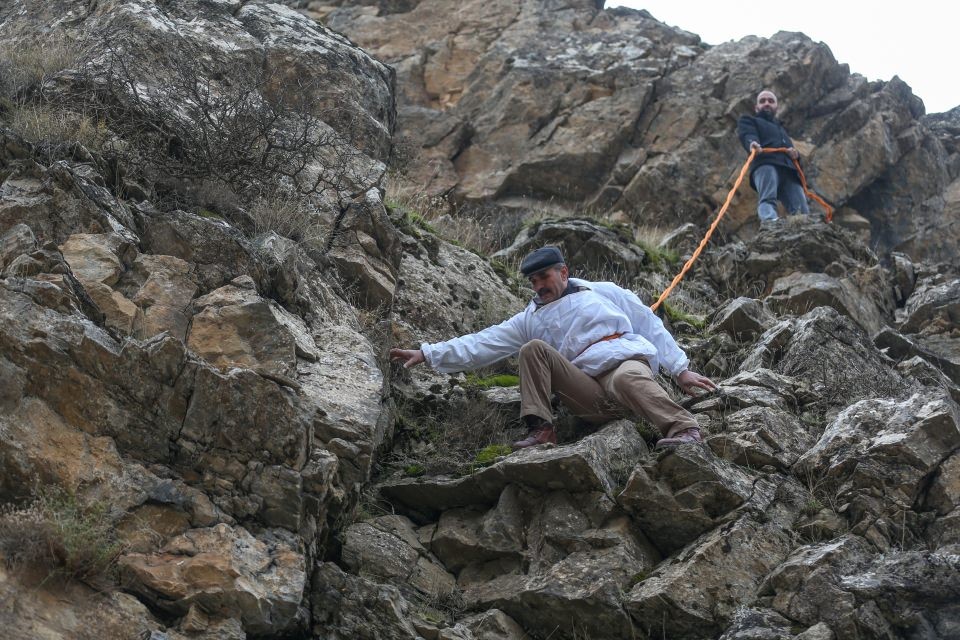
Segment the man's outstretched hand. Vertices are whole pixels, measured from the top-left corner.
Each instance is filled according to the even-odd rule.
[[[391,349],[389,354],[392,361],[403,361],[404,368],[410,368],[425,361],[424,355],[422,351],[418,349],[414,350],[395,349]]]
[[[719,388],[713,381],[706,377],[690,370],[685,370],[677,376],[676,381],[677,383],[687,395],[695,396],[694,388],[701,388],[710,391],[715,391]]]

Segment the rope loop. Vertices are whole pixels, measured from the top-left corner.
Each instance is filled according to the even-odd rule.
[[[751,164],[757,155],[757,149],[751,149],[749,156],[743,165],[735,182],[713,222],[691,257],[687,261],[668,287],[661,294],[658,299],[650,308],[655,311],[681,281],[705,248],[710,238],[728,209],[731,202],[743,181]],[[832,221],[833,209],[823,198],[808,188],[807,182],[797,158],[791,158],[798,172],[805,194],[813,199],[823,207],[826,213],[825,219],[828,223]],[[788,148],[761,148],[760,153],[788,153]]]

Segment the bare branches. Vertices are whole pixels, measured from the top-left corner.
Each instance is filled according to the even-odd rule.
[[[77,62],[77,71],[63,72],[53,83],[55,90],[43,92],[43,105],[68,113],[82,114],[109,130],[110,143],[97,150],[122,165],[124,174],[135,176],[158,195],[182,199],[204,181],[224,184],[246,201],[281,191],[310,200],[337,204],[370,188],[369,159],[356,147],[361,125],[340,107],[315,110],[310,97],[319,93],[319,76],[305,78],[273,64],[259,52],[243,52],[217,58],[185,39],[174,49],[145,51],[142,43],[133,44],[119,30],[99,36],[96,54]],[[50,83],[47,71],[34,84]]]

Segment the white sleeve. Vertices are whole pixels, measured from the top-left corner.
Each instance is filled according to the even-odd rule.
[[[522,312],[501,323],[472,334],[462,336],[440,343],[420,345],[426,361],[434,370],[443,373],[450,373],[482,367],[493,363],[517,353],[527,341],[524,318],[526,312]]]
[[[591,283],[590,287],[613,302],[629,317],[634,332],[650,341],[657,350],[661,366],[672,376],[677,376],[688,368],[689,360],[670,333],[665,329],[660,318],[632,292],[611,283]]]

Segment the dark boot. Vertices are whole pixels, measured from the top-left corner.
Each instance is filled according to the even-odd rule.
[[[553,425],[549,423],[544,423],[539,426],[531,429],[526,438],[522,440],[512,443],[515,450],[548,443],[556,445],[557,441],[556,431]]]
[[[699,427],[691,427],[678,432],[674,436],[667,438],[663,438],[658,441],[655,446],[656,449],[675,447],[684,444],[693,443],[695,444],[703,442]]]

